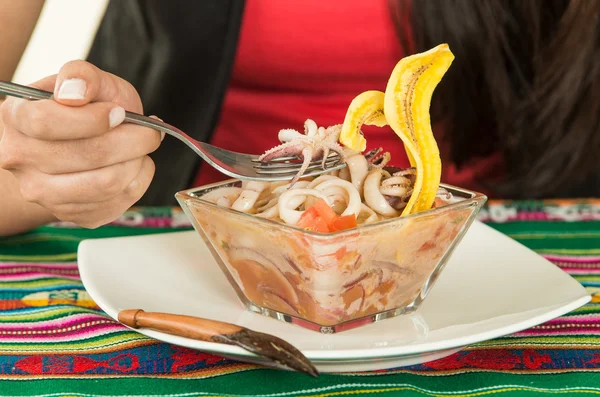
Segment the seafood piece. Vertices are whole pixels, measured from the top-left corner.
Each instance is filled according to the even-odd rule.
[[[268,150],[259,157],[259,161],[267,162],[277,158],[291,156],[299,156],[303,161],[301,168],[290,183],[292,187],[304,173],[312,160],[323,158],[322,166],[325,168],[325,162],[330,151],[337,152],[344,160],[344,154],[343,149],[338,143],[341,130],[341,125],[330,126],[326,129],[322,127],[318,128],[313,120],[308,119],[305,123],[305,133],[303,134],[291,129],[281,130],[278,137],[282,144],[273,148]]]
[[[254,207],[258,200],[262,192],[269,186],[266,182],[249,181],[243,183],[242,186],[243,190],[240,195],[231,206],[232,209],[242,212],[248,213],[253,211]]]
[[[233,204],[231,208],[238,211],[247,213],[252,210],[257,199],[260,193],[253,190],[243,190],[238,198]]]
[[[352,183],[339,179],[335,180],[331,180],[323,182],[315,186],[315,190],[319,192],[324,192],[333,187],[338,187],[344,190],[347,194],[347,198],[346,209],[342,212],[341,216],[352,215],[357,216],[361,209],[361,199],[360,195]]]
[[[344,179],[342,180],[350,181],[351,179],[351,175],[349,170],[348,167],[346,167],[339,170],[339,178]]]
[[[279,213],[279,217],[286,223],[290,225],[296,225],[303,212],[296,210],[304,201],[306,196],[314,196],[318,198],[321,198],[327,201],[327,197],[315,189],[305,189],[292,189],[287,191],[280,196],[278,205]],[[300,197],[300,200],[297,198]]]
[[[368,173],[369,169],[369,163],[365,156],[364,156],[356,152],[350,155],[347,155],[346,160],[347,165],[346,169],[348,170],[350,176],[350,180],[355,187],[362,196],[363,192],[363,185]]]
[[[361,205],[361,209],[357,217],[357,221],[361,220],[361,223],[367,224],[376,222],[380,219],[379,218],[376,212],[368,206],[366,204],[362,203]],[[363,219],[361,219],[361,214],[366,214],[367,216]]]
[[[377,213],[381,215],[391,217],[398,216],[397,211],[392,207],[384,196],[380,191],[381,180],[384,172],[378,168],[374,168],[369,173],[364,184],[364,196],[366,204]]]
[[[205,194],[201,197],[202,199],[216,204],[222,206],[229,208],[233,202],[237,200],[243,189],[238,187],[223,187],[211,191]]]
[[[279,184],[272,190],[267,203],[257,209],[256,216],[264,218],[273,219],[279,217],[279,210],[278,203],[280,195],[292,187],[290,185],[289,183],[283,185]],[[306,181],[298,181],[293,188],[303,188],[307,187],[310,182]],[[290,205],[296,205],[296,207],[302,204],[304,199],[301,197],[295,197],[298,201],[297,205],[292,202],[291,201]]]

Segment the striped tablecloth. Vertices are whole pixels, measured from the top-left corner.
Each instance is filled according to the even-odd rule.
[[[190,227],[181,211],[171,208],[138,208],[127,213],[114,224],[95,230],[78,229],[64,223],[40,228],[30,233],[0,240],[0,395],[30,396],[208,396],[217,395],[240,396],[333,396],[354,395],[477,396],[494,394],[513,395],[600,394],[600,200],[574,201],[518,202],[492,202],[480,213],[480,219],[542,254],[582,283],[594,297],[591,303],[563,317],[514,335],[478,344],[442,360],[401,369],[366,373],[327,375],[314,379],[302,375],[257,367],[155,341],[121,327],[100,311],[84,290],[78,275],[76,251],[81,239],[165,232]]]

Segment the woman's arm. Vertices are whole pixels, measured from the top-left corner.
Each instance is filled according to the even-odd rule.
[[[28,0],[24,1],[0,0],[0,46],[2,50],[2,57],[0,57],[0,80],[11,80],[34,29],[44,3],[44,0]],[[14,175],[0,168],[0,236],[10,235],[28,230],[53,220],[54,218],[50,213],[36,204],[26,202],[21,196],[19,186]],[[2,120],[0,118],[0,141],[2,137],[3,129]]]
[[[2,57],[0,57],[0,79],[5,80],[10,80],[13,75],[27,45],[41,12],[45,0],[28,0],[24,1],[4,0],[0,0],[0,46],[2,49]]]

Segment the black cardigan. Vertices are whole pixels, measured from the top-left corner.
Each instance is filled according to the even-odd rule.
[[[87,59],[102,69],[124,78],[133,84],[140,94],[146,115],[154,114],[185,131],[198,140],[208,140],[217,122],[222,101],[229,79],[235,54],[244,5],[244,0],[112,0],[109,5]],[[175,203],[174,193],[188,187],[198,171],[201,159],[177,140],[167,138],[163,142],[160,149],[151,155],[156,164],[156,173],[153,183],[138,204],[143,205],[170,205]]]

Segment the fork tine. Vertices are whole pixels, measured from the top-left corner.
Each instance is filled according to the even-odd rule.
[[[297,156],[289,156],[285,157],[281,157],[270,160],[266,162],[259,161],[257,158],[250,160],[255,163],[255,167],[259,167],[267,166],[273,164],[302,164],[302,159]],[[328,159],[335,158],[339,158],[339,154],[334,152],[328,156]],[[315,163],[319,163],[323,160],[315,160],[310,162],[311,164]]]
[[[287,156],[285,157],[281,157],[270,160],[268,163],[291,161],[292,160],[299,160],[299,157],[297,156]],[[265,162],[258,160],[258,157],[257,157],[250,160],[254,163],[258,163],[260,164],[265,163]]]
[[[303,159],[299,156],[292,156],[288,157],[283,157],[277,158],[267,161],[259,161],[255,159],[250,160],[256,165],[253,166],[268,166],[274,164],[303,164]],[[339,154],[334,152],[327,157],[329,159],[338,159],[340,158]],[[310,164],[314,164],[322,162],[322,158],[315,160],[311,161]]]
[[[280,167],[275,168],[256,168],[256,172],[259,174],[293,174],[298,173],[299,167],[290,167],[286,168]],[[311,164],[306,170],[306,172],[318,170],[322,170],[321,164],[320,162],[316,164]],[[324,172],[327,172],[327,170],[336,166],[341,162],[337,161],[339,162],[335,162],[327,163]]]
[[[279,169],[280,170],[288,169],[293,170],[298,170],[301,166],[302,162],[297,162],[293,163],[279,163],[271,164],[269,163],[254,165],[254,169],[271,170],[269,169],[275,170]],[[340,162],[340,158],[338,157],[336,158],[330,158],[325,162],[326,166],[330,166]],[[309,166],[321,165],[323,161],[320,160],[309,163]]]
[[[290,172],[297,171],[301,168],[301,164],[291,164],[280,164],[265,166],[255,166],[254,168],[255,170],[284,172],[288,171]],[[337,160],[330,160],[325,163],[325,168],[329,168],[336,165],[340,163],[339,159]],[[307,166],[311,168],[309,169],[313,169],[316,167],[323,168],[321,161],[317,162],[311,163]]]

